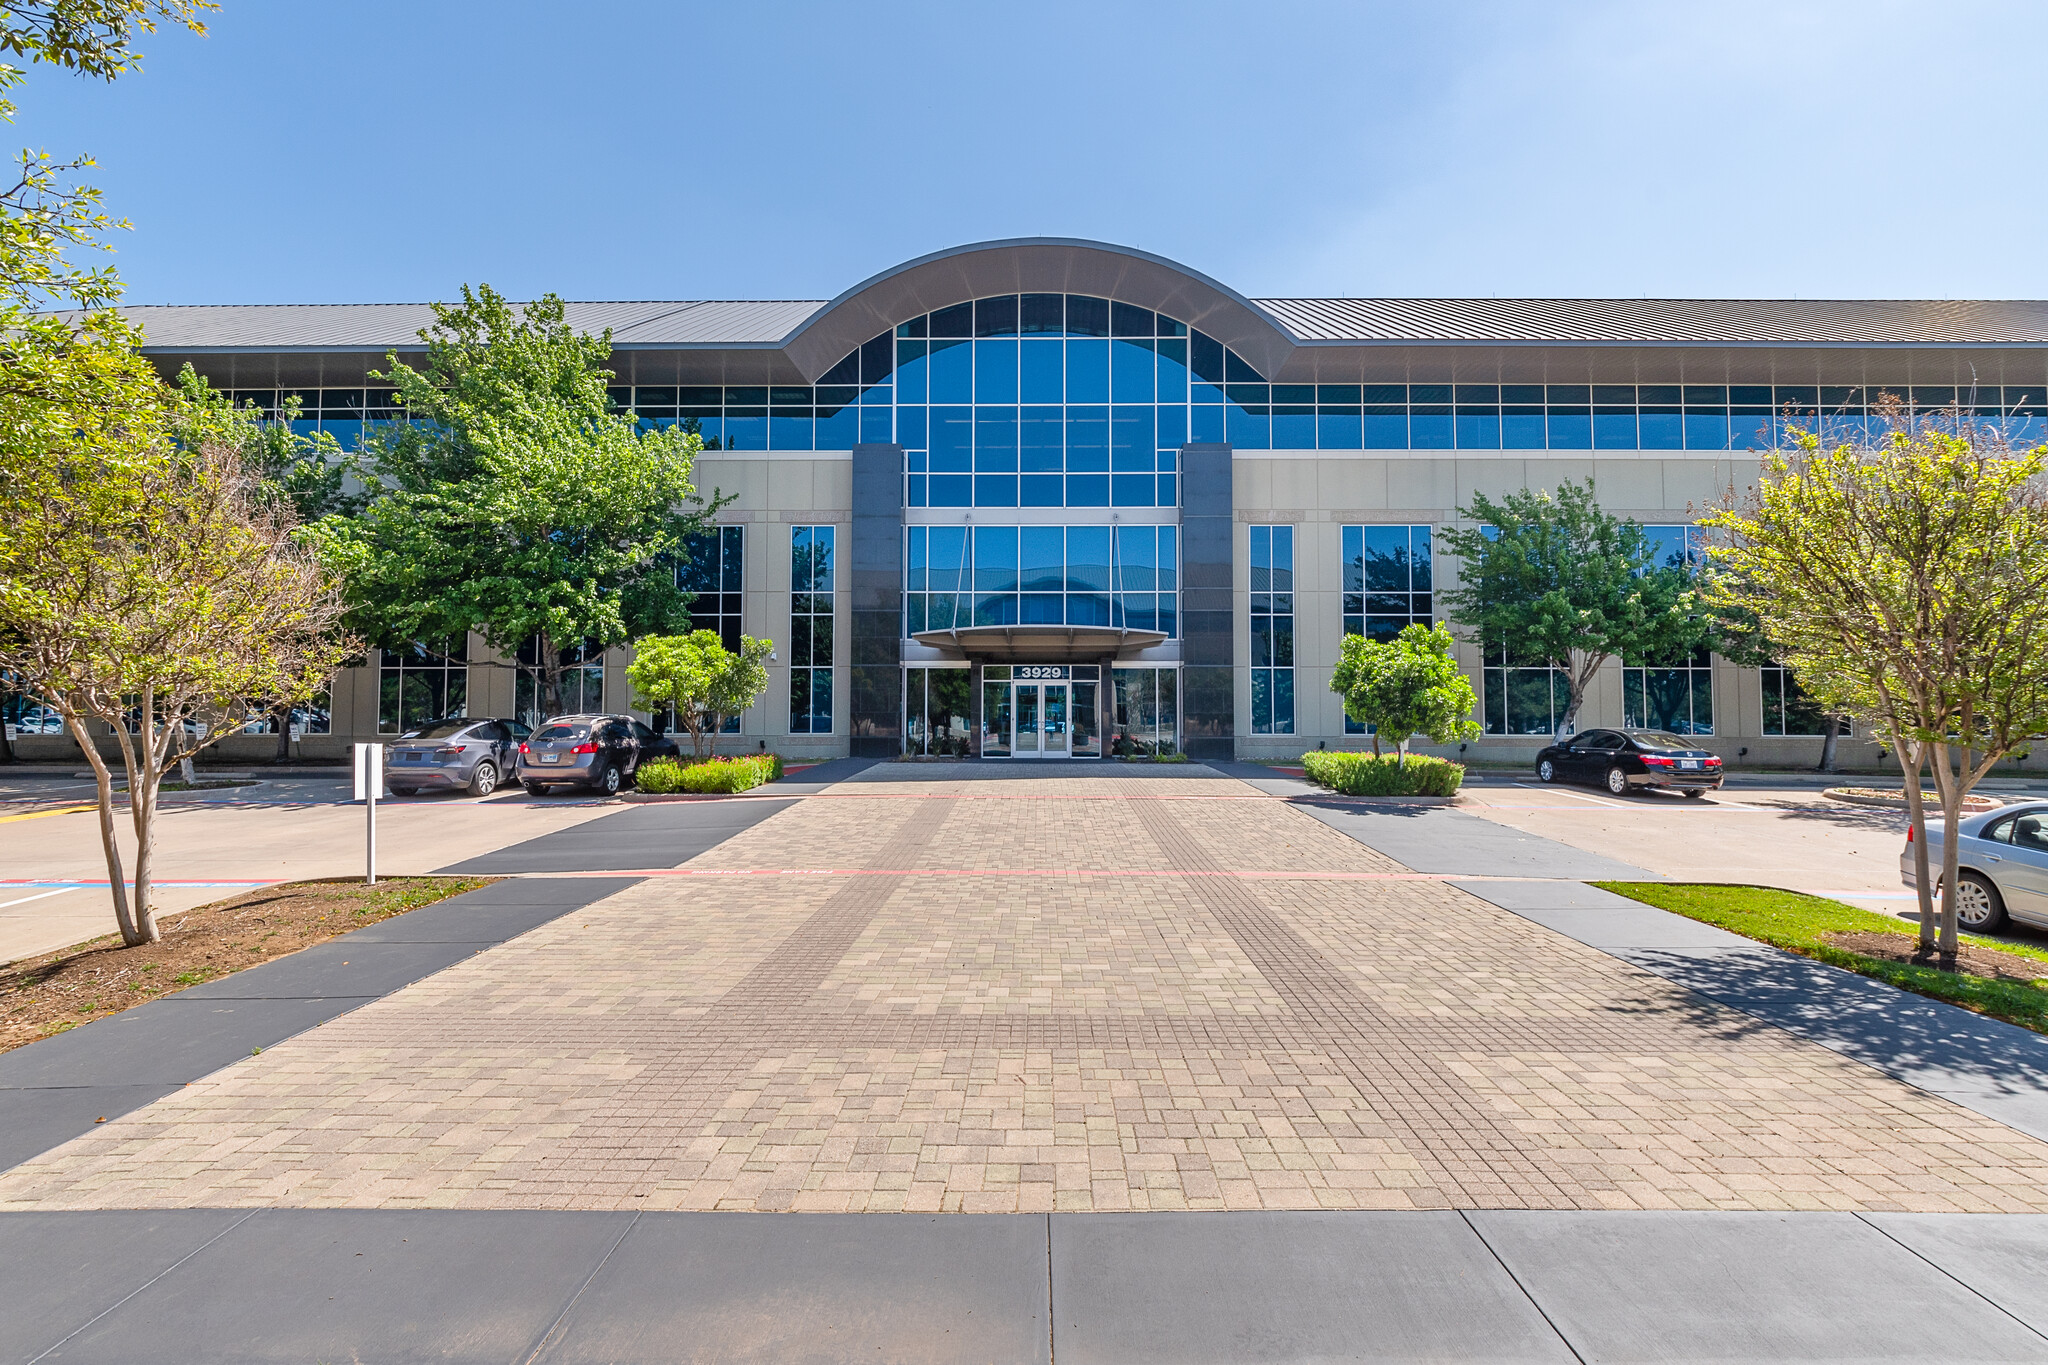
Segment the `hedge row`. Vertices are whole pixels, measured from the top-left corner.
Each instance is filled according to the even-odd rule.
[[[686,759],[654,759],[640,766],[637,775],[638,790],[649,794],[692,793],[736,793],[776,780],[782,775],[783,762],[778,754],[762,754],[728,758]]]
[[[1463,765],[1440,758],[1410,754],[1403,766],[1396,755],[1375,755],[1370,753],[1317,751],[1303,754],[1303,765],[1310,779],[1342,794],[1362,796],[1414,796],[1451,797],[1458,792],[1465,770]]]

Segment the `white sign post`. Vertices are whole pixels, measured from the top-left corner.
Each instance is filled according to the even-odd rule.
[[[376,885],[376,804],[384,782],[383,768],[384,746],[376,743],[358,743],[354,745],[354,800],[364,802],[366,807],[366,885]]]

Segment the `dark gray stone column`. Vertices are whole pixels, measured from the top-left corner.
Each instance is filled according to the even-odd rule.
[[[856,444],[852,451],[852,530],[850,550],[851,626],[850,753],[857,757],[892,757],[903,751],[901,665],[903,558],[903,448],[893,444]]]
[[[1234,594],[1233,585],[1234,495],[1230,444],[1187,444],[1180,451],[1181,580],[1180,611],[1183,661],[1180,704],[1183,747],[1191,758],[1228,760],[1234,757]]]

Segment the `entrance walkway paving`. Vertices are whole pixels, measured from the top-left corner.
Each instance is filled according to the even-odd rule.
[[[773,814],[677,867],[652,840],[638,883],[242,1061],[0,1175],[0,1207],[23,1210],[219,1207],[971,1212],[1250,1209],[2048,1211],[2048,1145],[1401,864],[1253,786],[1196,771],[959,775],[915,765],[880,765]]]

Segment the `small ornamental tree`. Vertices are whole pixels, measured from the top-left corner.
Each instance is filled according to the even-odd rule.
[[[1923,950],[1937,948],[1921,769],[1931,767],[1945,829],[1954,832],[1967,793],[2002,758],[2048,726],[2048,446],[2016,451],[2002,434],[1949,414],[1912,428],[1889,400],[1890,433],[1880,441],[1848,440],[1827,448],[1815,434],[1795,432],[1792,448],[1767,454],[1758,486],[1705,520],[1729,538],[1710,552],[1724,569],[1708,584],[1717,610],[1752,612],[1811,694],[1830,711],[1866,716],[1899,756],[1914,834]],[[1951,959],[1957,949],[1958,840],[1950,834],[1943,847],[1938,951]]]
[[[1616,518],[1598,507],[1590,478],[1582,485],[1566,481],[1554,493],[1519,489],[1498,500],[1480,493],[1458,514],[1479,524],[1441,529],[1438,538],[1460,561],[1460,586],[1439,596],[1455,621],[1471,630],[1484,648],[1506,647],[1563,672],[1569,687],[1568,703],[1555,722],[1559,740],[1571,731],[1592,678],[1611,657],[1666,659],[1695,648],[1707,634],[1688,566],[1656,563],[1655,550],[1639,522]]]
[[[296,539],[293,515],[229,450],[147,442],[149,405],[139,400],[129,423],[116,434],[87,427],[49,444],[38,475],[0,486],[0,668],[19,677],[58,711],[95,775],[102,838],[117,923],[126,946],[158,941],[151,887],[158,788],[169,760],[210,744],[253,716],[308,701],[358,646],[339,631],[340,597],[315,555]],[[110,732],[124,769],[134,840],[131,904],[115,822],[114,778],[88,726],[96,721]]]
[[[1343,697],[1346,713],[1355,721],[1373,727],[1375,754],[1383,737],[1396,745],[1400,764],[1405,766],[1408,743],[1418,733],[1440,745],[1470,739],[1482,729],[1471,718],[1478,704],[1474,690],[1452,655],[1454,639],[1445,627],[1410,624],[1391,641],[1373,642],[1360,635],[1345,635],[1330,689]]]
[[[739,653],[726,650],[717,632],[697,630],[685,635],[644,637],[635,643],[635,657],[626,669],[639,708],[655,715],[672,707],[678,721],[691,736],[694,758],[705,758],[707,744],[713,747],[727,717],[739,714],[758,701],[768,684],[766,663],[773,653],[773,641],[741,636]]]

